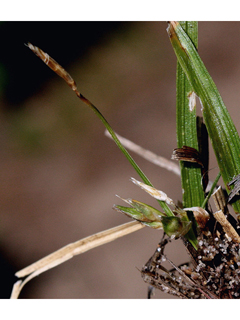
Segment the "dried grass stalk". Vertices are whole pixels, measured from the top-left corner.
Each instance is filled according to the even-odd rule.
[[[116,135],[123,146],[127,149],[139,155],[150,162],[174,173],[179,176],[181,176],[179,165],[163,157],[159,156],[148,150],[143,148],[142,147],[123,137],[118,134],[116,134]],[[105,134],[108,138],[112,138],[108,131],[106,129]]]
[[[24,281],[17,281],[14,286],[11,296],[12,299],[17,299],[24,285],[33,278],[46,271],[70,259],[76,255],[83,253],[94,248],[112,241],[143,228],[143,225],[136,221],[132,221],[110,229],[100,232],[82,239],[76,242],[69,244],[32,264],[25,268],[17,272],[15,275],[20,278],[29,275]]]
[[[223,228],[223,229],[227,236],[231,238],[233,242],[240,243],[240,238],[238,234],[231,224],[227,219],[221,210],[218,211],[214,213],[214,218],[220,223]]]
[[[222,210],[225,214],[229,214],[229,212],[227,206],[227,202],[226,198],[224,194],[224,192],[221,186],[219,186],[217,190],[212,194],[212,197],[214,201],[215,205],[217,209],[218,210]]]

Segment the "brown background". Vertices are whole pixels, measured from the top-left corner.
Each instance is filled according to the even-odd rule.
[[[65,83],[57,75],[42,84],[36,93],[18,104],[19,108],[7,113],[8,103],[2,98],[2,116],[0,120],[1,147],[0,156],[0,243],[1,255],[8,267],[0,277],[9,284],[16,279],[7,280],[5,276],[9,271],[15,272],[35,261],[69,243],[103,230],[131,220],[111,209],[114,203],[122,204],[115,194],[126,198],[131,197],[158,207],[157,202],[129,181],[129,177],[139,178],[113,142],[104,136],[104,127],[98,118],[81,103]],[[176,144],[175,115],[175,78],[176,60],[167,35],[165,22],[134,22],[119,28],[108,36],[98,40],[96,44],[89,47],[85,54],[68,65],[67,69],[76,81],[80,92],[94,103],[106,117],[116,132],[142,146],[169,159]],[[83,254],[39,276],[26,285],[20,297],[25,298],[147,298],[147,285],[142,281],[139,271],[154,251],[163,232],[145,228],[135,233]],[[199,22],[199,52],[219,90],[239,132],[240,72],[240,23],[230,22]],[[173,174],[151,164],[137,156],[132,155],[154,185],[168,194],[174,201],[181,200],[181,180]],[[168,249],[168,255],[176,264],[187,261],[188,257],[180,241],[175,241]],[[26,86],[39,77],[36,71],[34,76],[24,79]],[[172,298],[156,291],[155,298]],[[210,171],[210,176],[213,180],[219,170]],[[210,168],[215,168],[216,162],[211,156]],[[29,71],[27,63],[25,67],[27,77]],[[45,46],[44,51],[52,54]],[[36,64],[41,63],[34,57]],[[31,55],[26,48],[26,55]],[[42,62],[41,68],[46,68]]]

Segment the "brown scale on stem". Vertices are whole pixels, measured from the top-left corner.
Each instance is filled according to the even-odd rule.
[[[177,148],[173,150],[173,153],[171,159],[176,160],[178,160],[190,162],[199,164],[202,168],[203,166],[203,165],[200,154],[199,153],[197,149],[188,146],[184,146],[181,148]]]

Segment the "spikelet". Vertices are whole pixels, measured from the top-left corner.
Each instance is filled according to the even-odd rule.
[[[77,95],[80,96],[80,94],[77,89],[76,83],[75,82],[68,72],[58,63],[46,53],[42,50],[36,46],[34,46],[30,43],[28,42],[26,46],[34,52],[44,63],[62,78],[66,81],[66,82]]]

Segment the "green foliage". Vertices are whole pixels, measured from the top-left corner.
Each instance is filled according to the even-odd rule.
[[[240,172],[240,141],[239,136],[231,118],[213,81],[202,61],[194,45],[179,23],[171,22],[168,28],[168,33],[174,50],[178,60],[188,79],[194,91],[199,98],[202,106],[202,112],[207,129],[218,163],[221,174],[227,190],[229,182]],[[239,200],[232,204],[234,209],[238,215],[240,212],[240,205]]]
[[[240,171],[240,139],[232,121],[218,91],[197,52],[197,40],[198,28],[196,22],[170,22],[168,29],[168,33],[178,60],[177,71],[177,139],[178,149],[186,146],[197,152],[200,149],[196,115],[195,94],[200,98],[204,120],[219,164],[220,172],[215,182],[216,184],[221,174],[226,186]],[[40,49],[29,43],[27,46],[54,71],[66,81],[81,101],[91,108],[103,123],[117,145],[141,178],[144,184],[132,178],[134,182],[157,199],[164,211],[163,213],[148,205],[132,199],[125,200],[131,207],[115,206],[117,210],[153,228],[163,228],[168,235],[179,236],[183,234],[196,250],[198,245],[196,236],[191,226],[195,223],[194,218],[189,219],[186,213],[173,204],[172,200],[163,192],[155,189],[149,180],[133,159],[119,140],[111,126],[99,110],[77,90],[76,83],[72,78],[59,64]],[[195,163],[180,161],[183,196],[183,207],[205,207],[208,200],[205,196],[201,181],[202,174],[199,162]],[[236,201],[233,205],[236,212],[240,214],[240,203]],[[170,209],[169,205],[173,206],[174,210]]]
[[[176,109],[177,117],[176,115],[177,133],[177,144],[179,149],[185,146],[192,147],[199,151],[197,132],[196,109],[196,103],[195,96],[192,94],[193,90],[179,62],[177,64],[177,94]],[[200,166],[194,163],[180,161],[181,176],[183,195],[183,207],[201,206],[204,199],[204,194],[201,181],[202,178]],[[198,35],[198,23],[191,21],[187,22],[183,21],[181,25],[191,40],[194,46],[197,47]],[[192,104],[191,108],[188,106]]]

